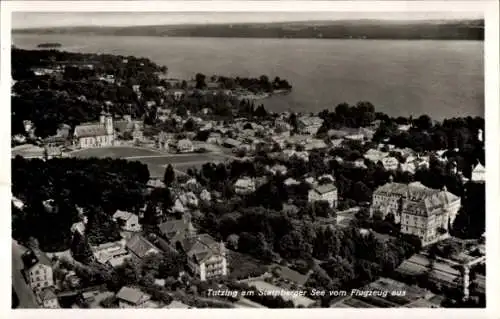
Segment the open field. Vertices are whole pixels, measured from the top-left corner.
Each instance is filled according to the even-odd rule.
[[[163,177],[165,168],[168,164],[172,164],[178,173],[184,173],[190,168],[194,167],[199,168],[204,164],[208,162],[224,162],[228,157],[224,155],[215,153],[200,153],[178,154],[171,154],[163,153],[159,151],[133,147],[110,147],[108,148],[95,148],[79,150],[71,153],[71,156],[81,158],[96,157],[103,158],[107,157],[127,159],[133,161],[138,161],[147,165],[150,173],[150,177]]]
[[[136,156],[143,156],[162,155],[161,151],[150,150],[142,148],[128,147],[110,147],[108,148],[95,148],[83,149],[75,151],[69,154],[74,157],[83,158],[94,157],[103,158],[107,157],[116,158],[122,158]]]

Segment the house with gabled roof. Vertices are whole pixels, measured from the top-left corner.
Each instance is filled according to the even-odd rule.
[[[124,244],[124,240],[120,241],[107,243],[92,247],[92,251],[95,258],[99,263],[110,266],[113,268],[122,265],[127,258],[131,258],[131,256]]]
[[[328,202],[329,206],[336,209],[338,201],[338,192],[336,186],[332,183],[328,183],[326,184],[318,185],[311,189],[308,194],[308,201],[313,203],[317,201],[324,201]]]
[[[158,225],[159,230],[162,236],[165,238],[175,247],[185,239],[191,237],[195,235],[195,230],[193,225],[189,218],[184,218],[182,219],[170,220]]]
[[[52,287],[48,287],[50,288],[43,288],[37,295],[37,300],[42,307],[45,308],[55,309],[60,308],[59,304],[58,299]]]
[[[135,258],[141,260],[147,256],[153,254],[158,254],[161,252],[158,248],[145,238],[137,233],[127,241],[126,245],[126,249],[131,253],[132,258]]]
[[[117,222],[119,222],[120,226],[123,230],[133,232],[137,232],[141,231],[142,228],[140,222],[139,224],[139,219],[138,215],[135,214],[130,212],[125,211],[117,210],[113,216],[113,220]]]
[[[141,291],[140,289],[126,286],[120,289],[116,296],[120,308],[147,308],[149,304],[148,303],[151,299],[150,295]]]
[[[472,169],[471,181],[476,182],[484,182],[485,180],[485,167],[479,163],[474,167],[473,171]]]

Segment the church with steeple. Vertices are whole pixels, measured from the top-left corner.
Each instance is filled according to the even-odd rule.
[[[97,123],[87,123],[80,125],[76,126],[74,132],[74,138],[75,144],[81,148],[106,147],[113,145],[115,140],[115,134],[113,122],[113,117],[110,113],[103,110],[100,115],[99,122]]]

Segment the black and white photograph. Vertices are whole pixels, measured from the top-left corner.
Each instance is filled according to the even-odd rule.
[[[348,308],[473,308],[486,310],[499,283],[487,280],[499,267],[489,265],[490,230],[498,232],[498,169],[498,131],[498,104],[491,106],[488,96],[498,103],[498,91],[488,91],[486,68],[498,77],[498,55],[485,59],[488,27],[499,27],[487,19],[487,5],[462,1],[465,10],[444,2],[438,11],[421,5],[419,11],[406,4],[384,12],[372,7],[324,11],[254,10],[215,11],[208,3],[198,10],[184,9],[178,1],[175,11],[150,8],[93,11],[91,6],[72,8],[61,3],[57,10],[31,9],[27,3],[19,10],[2,3],[2,17],[11,20],[7,30],[2,27],[2,61],[2,104],[11,116],[5,116],[6,142],[2,189],[6,194],[5,241],[11,241],[11,270],[4,272],[11,277],[11,309],[74,309],[273,309],[328,308],[332,315]],[[497,234],[490,246],[498,250]]]

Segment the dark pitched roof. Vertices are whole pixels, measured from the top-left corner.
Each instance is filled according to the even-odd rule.
[[[214,254],[218,254],[221,253],[221,249],[220,244],[215,241],[210,235],[206,234],[201,234],[194,236],[190,237],[183,240],[181,244],[184,250],[189,257],[193,258],[199,262],[209,257]]]
[[[322,185],[321,185],[313,189],[318,193],[321,194],[325,194],[336,190],[337,189],[335,185],[330,183]]]
[[[117,298],[128,302],[132,304],[136,304],[140,301],[143,296],[148,296],[147,294],[136,288],[133,288],[125,286],[120,289],[116,296]]]
[[[155,251],[159,251],[157,247],[140,235],[135,235],[127,242],[126,246],[129,250],[130,251],[140,258],[144,258],[147,254],[149,250],[154,249]]]
[[[27,250],[22,256],[22,260],[24,265],[24,269],[29,269],[39,263],[49,266],[53,266],[50,260],[46,254],[38,250]]]
[[[57,298],[57,297],[55,294],[53,289],[51,288],[45,288],[39,292],[39,298],[43,301],[45,301]]]
[[[183,236],[184,234],[185,236],[188,231],[189,227],[191,227],[190,222],[186,221],[183,219],[179,219],[177,220],[173,220],[167,221],[163,223],[158,226],[160,231],[164,236],[170,240],[174,240],[175,239],[179,240],[178,235]]]

